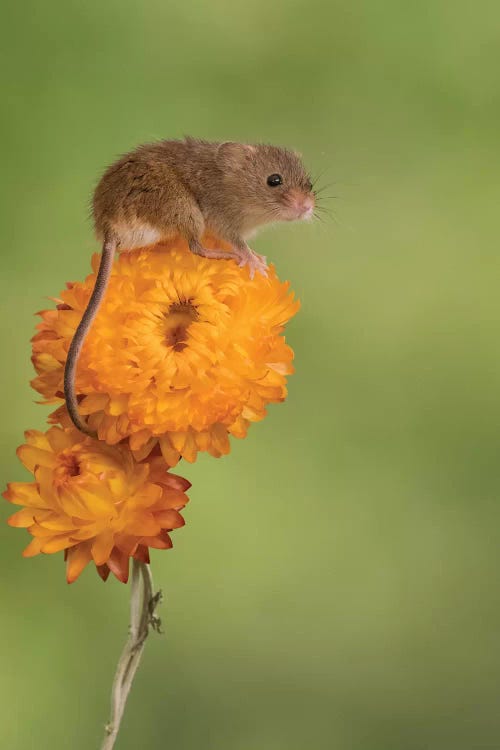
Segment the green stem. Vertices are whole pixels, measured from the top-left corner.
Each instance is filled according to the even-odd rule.
[[[153,581],[150,566],[133,559],[132,564],[130,610],[130,622],[129,635],[118,663],[113,683],[111,697],[111,710],[110,719],[105,729],[105,734],[100,750],[110,750],[114,747],[133,680],[139,665],[150,626],[159,633],[161,624],[159,618],[155,615],[155,611],[161,599],[161,592],[153,593]]]

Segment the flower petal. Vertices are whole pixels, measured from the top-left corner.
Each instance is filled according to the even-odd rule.
[[[171,530],[177,528],[182,527],[185,523],[183,518],[176,510],[170,509],[157,512],[154,515],[156,521],[160,524],[162,528]]]
[[[109,558],[107,564],[109,568],[118,580],[127,584],[129,572],[129,556],[123,553],[115,547]]]
[[[66,570],[67,583],[73,583],[79,576],[85,567],[91,559],[91,551],[89,542],[85,542],[69,549],[67,553]]]
[[[34,521],[35,508],[24,508],[14,514],[8,518],[7,522],[10,526],[14,527],[25,528],[31,526]]]
[[[37,466],[45,466],[51,468],[55,465],[55,458],[53,453],[49,451],[30,445],[26,444],[19,447],[17,453],[18,457],[27,469],[33,472]]]
[[[27,558],[35,556],[41,552],[41,543],[39,539],[34,538],[23,551],[23,557]]]
[[[114,533],[110,530],[108,530],[103,532],[98,536],[95,539],[92,545],[92,557],[97,567],[102,566],[107,562],[109,558],[114,545]]]

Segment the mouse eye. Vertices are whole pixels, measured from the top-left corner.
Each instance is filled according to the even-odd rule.
[[[267,185],[271,187],[280,186],[283,182],[282,176],[279,174],[271,174],[267,179]]]

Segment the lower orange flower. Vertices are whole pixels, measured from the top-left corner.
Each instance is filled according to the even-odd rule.
[[[179,512],[189,501],[185,493],[190,486],[188,481],[169,472],[162,457],[151,454],[148,460],[138,463],[125,445],[111,446],[83,435],[75,429],[53,427],[44,433],[33,430],[25,433],[27,443],[18,449],[18,456],[27,469],[33,473],[35,482],[10,482],[4,496],[8,501],[24,507],[8,519],[11,526],[26,528],[34,538],[22,554],[26,557],[65,550],[68,582],[73,582],[89,562],[94,561],[100,576],[105,580],[111,571],[121,582],[127,582],[130,556],[149,563],[149,548],[169,549],[172,543],[168,532],[185,524]]]

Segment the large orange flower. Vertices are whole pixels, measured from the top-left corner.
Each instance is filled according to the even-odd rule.
[[[244,438],[250,423],[264,418],[267,403],[284,401],[286,394],[286,376],[292,372],[293,352],[282,335],[285,324],[299,308],[287,283],[281,283],[271,265],[268,278],[258,275],[251,281],[247,268],[239,268],[234,261],[210,260],[193,255],[182,240],[118,256],[105,299],[84,346],[79,363],[76,386],[82,415],[89,415],[89,425],[110,445],[127,438],[137,459],[142,459],[159,442],[164,458],[171,467],[182,457],[193,462],[201,449],[217,457],[229,452],[228,434]],[[51,403],[62,399],[64,364],[69,344],[95,283],[95,272],[82,283],[71,284],[62,293],[56,309],[41,312],[42,321],[33,340],[33,361],[38,375],[31,384]],[[52,419],[68,425],[68,417],[63,406]],[[96,255],[92,261],[96,271],[98,259]]]
[[[10,526],[27,528],[33,539],[23,553],[26,558],[40,553],[54,553],[64,550],[67,562],[67,581],[74,582],[88,562],[94,562],[101,577],[105,580],[111,571],[120,581],[128,581],[129,558],[133,557],[143,562],[149,562],[149,547],[164,549],[172,547],[169,531],[183,525],[184,521],[179,512],[188,501],[185,491],[191,486],[187,480],[169,473],[161,456],[153,456],[138,464],[126,446],[112,446],[85,436],[74,428],[53,427],[46,432],[30,431],[25,434],[27,442],[18,449],[18,456],[28,470],[34,474],[35,482],[11,482],[3,496],[9,501],[23,507],[8,520]]]

